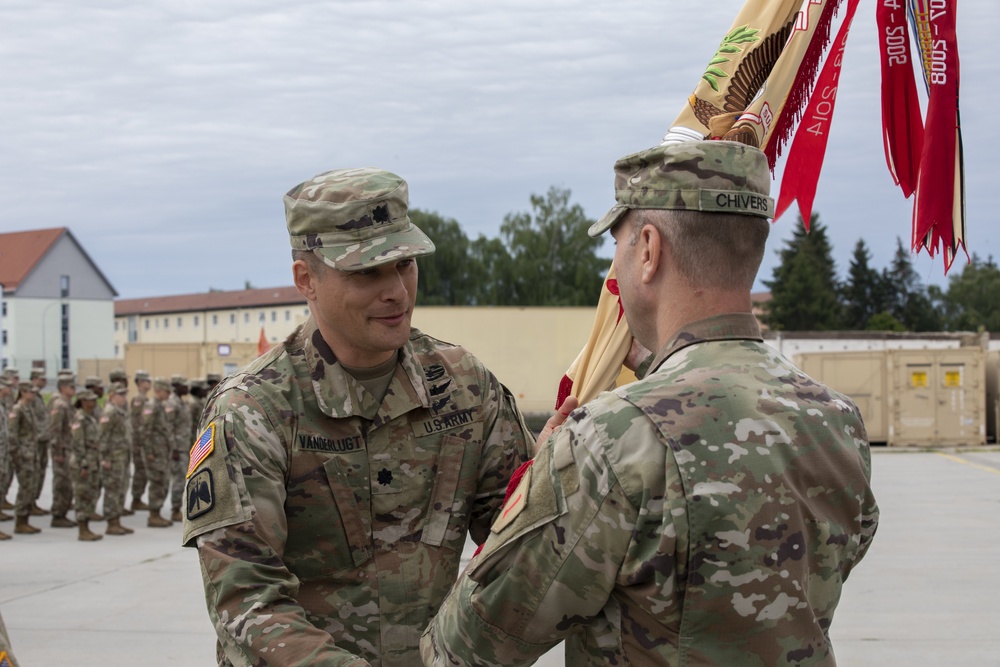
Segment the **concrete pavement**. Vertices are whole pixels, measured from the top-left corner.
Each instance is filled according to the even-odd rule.
[[[907,452],[875,449],[873,481],[883,517],[871,551],[849,580],[831,631],[839,663],[846,666],[899,667],[917,665],[960,667],[1000,666],[1000,449],[969,451]],[[214,665],[214,637],[203,602],[201,580],[194,552],[179,547],[180,528],[152,529],[145,526],[145,516],[126,517],[122,523],[137,530],[133,536],[108,536],[96,543],[78,542],[75,529],[49,529],[49,517],[32,518],[44,532],[0,543],[0,607],[21,667],[136,667],[196,667]],[[563,664],[559,647],[536,664],[551,667]],[[13,532],[13,522],[0,524],[3,532]],[[49,506],[47,486],[41,505]]]

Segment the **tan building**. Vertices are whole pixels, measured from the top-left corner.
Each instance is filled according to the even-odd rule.
[[[118,300],[115,305],[114,346],[116,358],[124,358],[126,344],[183,343],[257,343],[263,330],[270,345],[281,341],[309,315],[306,301],[293,286],[270,288],[257,288],[233,291],[214,291],[205,293]]]

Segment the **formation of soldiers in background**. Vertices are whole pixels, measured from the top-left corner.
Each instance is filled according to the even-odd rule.
[[[48,382],[42,369],[32,370],[29,381],[22,381],[16,369],[6,369],[0,379],[0,461],[7,464],[0,467],[0,522],[15,520],[14,534],[35,534],[42,530],[30,523],[32,517],[51,515],[52,528],[77,528],[79,541],[98,541],[104,536],[91,530],[91,523],[107,521],[106,535],[125,535],[135,532],[121,523],[121,517],[148,510],[147,527],[167,527],[182,520],[181,505],[189,454],[207,395],[222,378],[216,374],[189,381],[181,375],[153,379],[146,371],[137,371],[134,380],[138,394],[128,401],[128,378],[123,370],[111,371],[107,386],[100,377],[86,376],[83,390],[78,390],[76,376],[68,371],[59,372],[56,389],[46,401],[42,391]],[[49,511],[38,505],[49,463],[52,468],[52,505]],[[8,499],[8,492],[16,477],[18,489],[13,504]],[[169,494],[170,517],[160,516]],[[103,516],[96,511],[103,490]],[[0,530],[0,541],[12,538]],[[131,488],[131,508],[126,502]],[[148,490],[146,503],[141,499]]]

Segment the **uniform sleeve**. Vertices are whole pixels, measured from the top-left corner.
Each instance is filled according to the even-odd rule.
[[[300,583],[283,562],[287,525],[284,508],[288,456],[283,427],[271,420],[263,407],[245,392],[231,391],[221,397],[203,423],[203,433],[192,452],[192,469],[185,488],[184,545],[197,546],[208,609],[222,647],[233,665],[300,667],[360,667],[369,663],[336,646],[331,636],[311,624],[296,600]],[[202,458],[201,443],[212,443],[209,453]]]
[[[603,455],[596,457],[598,433],[591,419],[580,411],[543,447],[499,515],[482,552],[474,558],[421,638],[421,655],[426,665],[474,664],[487,666],[529,664],[582,626],[591,623],[603,610],[613,589],[631,542],[637,514]]]
[[[484,388],[485,386],[483,449],[476,495],[471,515],[470,533],[476,544],[482,544],[489,534],[490,527],[503,502],[507,484],[513,474],[522,464],[530,459],[534,443],[534,437],[524,421],[509,390],[496,379],[489,371],[485,371]]]

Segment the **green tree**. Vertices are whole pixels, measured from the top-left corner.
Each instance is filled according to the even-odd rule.
[[[890,265],[883,273],[883,281],[887,288],[886,301],[886,312],[900,322],[907,331],[941,331],[943,323],[941,314],[935,306],[913,265],[910,252],[897,236],[897,247]]]
[[[833,330],[841,327],[842,313],[836,269],[826,228],[819,220],[818,214],[811,215],[810,232],[806,231],[801,218],[785,248],[778,252],[781,262],[773,269],[771,281],[763,281],[771,290],[772,298],[767,304],[766,322],[771,329],[792,331]]]
[[[504,306],[518,303],[518,282],[516,278],[513,261],[507,249],[499,238],[489,238],[481,235],[470,244],[470,265],[474,273],[470,277],[474,291],[473,304],[478,305],[491,305]]]
[[[603,243],[603,237],[591,238],[586,231],[594,221],[587,218],[581,206],[577,204],[570,205],[571,190],[551,187],[545,197],[534,195],[530,197],[532,211],[506,215],[501,226],[501,238],[513,264],[511,292],[513,304],[524,306],[577,306],[596,305],[606,271],[610,265],[610,260],[597,257],[595,252]]]
[[[947,329],[955,331],[1000,331],[1000,271],[992,256],[983,261],[973,253],[972,261],[963,268],[962,272],[951,277],[945,294],[937,294]]]
[[[884,310],[884,300],[885,287],[880,272],[871,266],[871,254],[863,239],[858,239],[849,268],[847,281],[843,286],[842,292],[844,309],[843,314],[843,328],[862,331],[867,328],[872,317]]]
[[[411,221],[433,240],[436,248],[434,254],[419,258],[417,302],[422,305],[469,305],[474,303],[475,289],[472,278],[481,272],[472,265],[474,260],[470,254],[470,242],[456,220],[442,217],[437,212],[427,212],[417,209],[410,209],[409,214]]]

